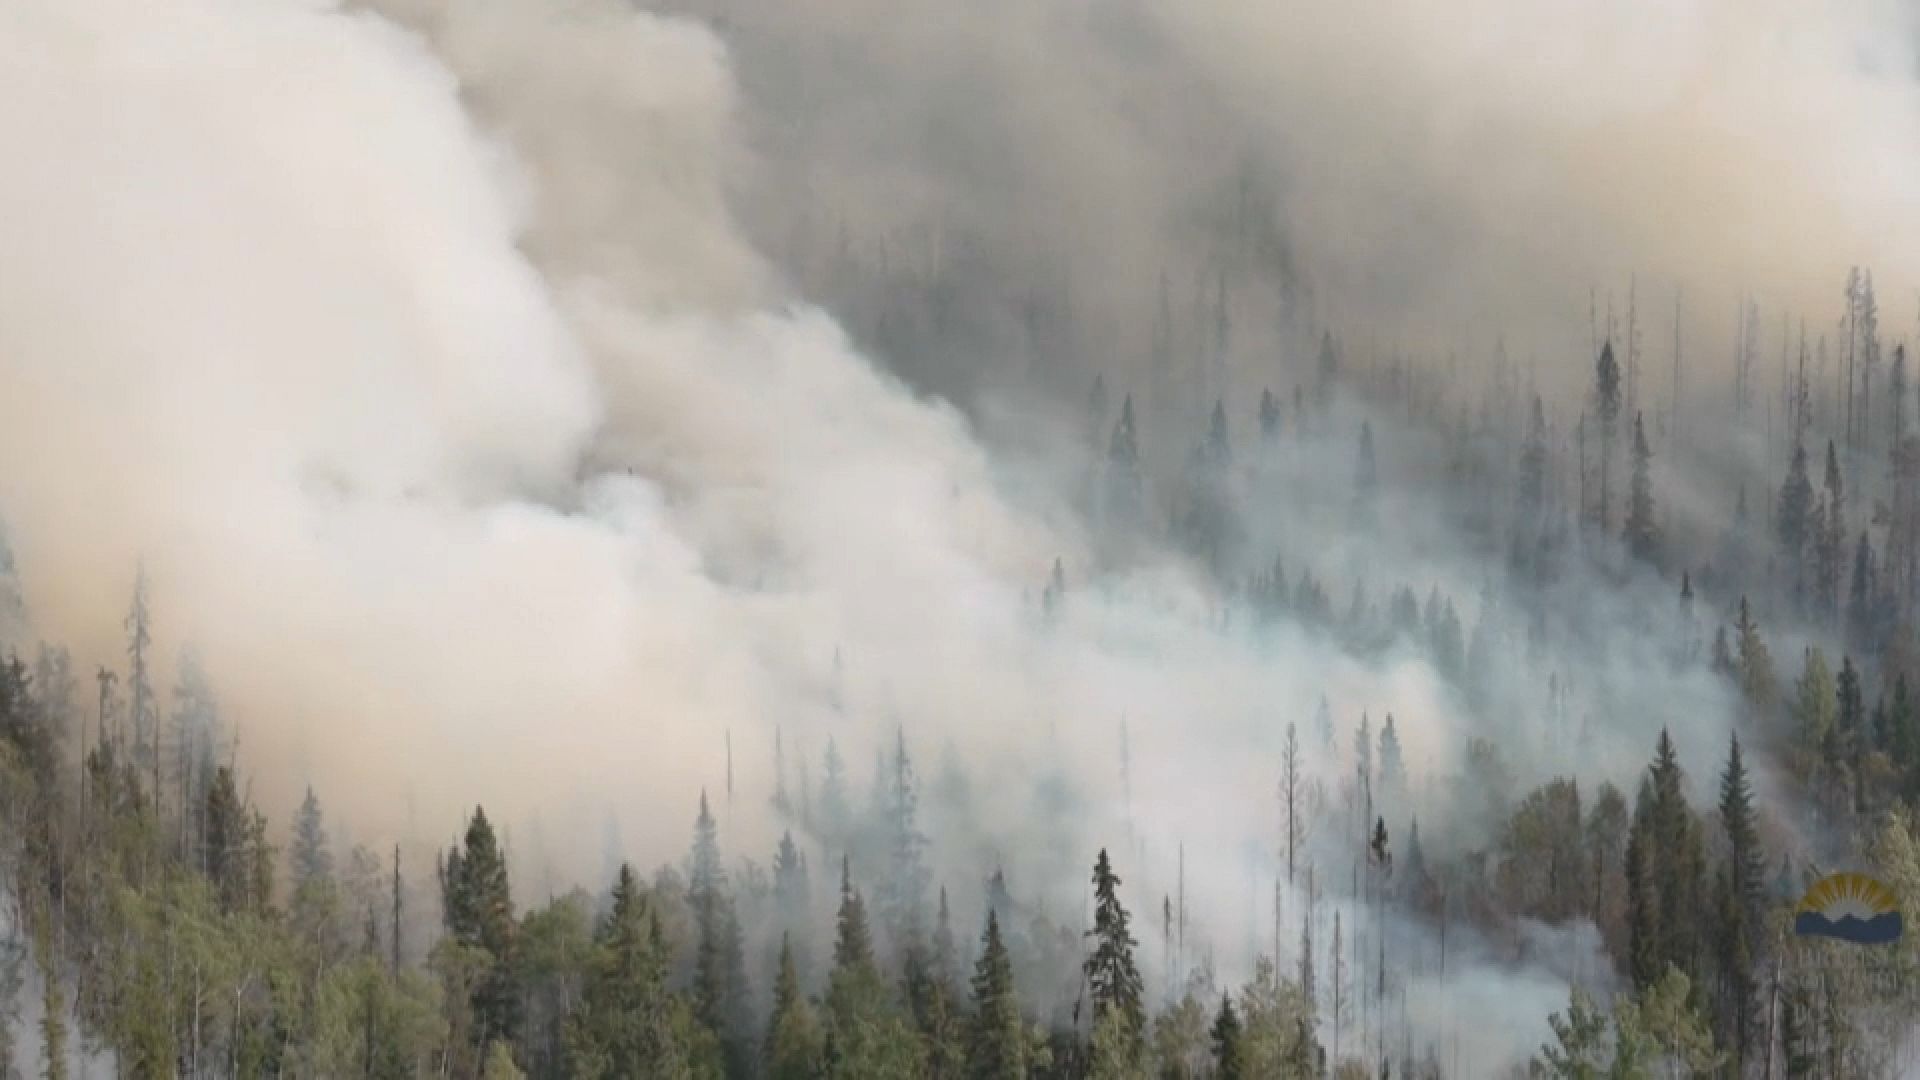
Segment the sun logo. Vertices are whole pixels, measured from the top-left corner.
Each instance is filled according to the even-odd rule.
[[[1887,944],[1899,938],[1904,927],[1895,896],[1884,884],[1863,874],[1844,872],[1826,876],[1811,886],[1795,912],[1794,930],[1797,935],[1827,937],[1856,944]]]

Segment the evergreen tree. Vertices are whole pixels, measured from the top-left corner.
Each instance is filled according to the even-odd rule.
[[[839,1080],[914,1080],[925,1075],[925,1054],[917,1039],[891,1008],[876,962],[863,898],[852,886],[848,862],[843,858],[840,908],[838,913],[834,965],[825,1002],[827,1029],[824,1076]]]
[[[1405,794],[1407,781],[1402,748],[1396,729],[1393,714],[1387,713],[1380,736],[1379,769],[1379,786],[1383,799],[1397,799]]]
[[[1797,605],[1803,601],[1805,592],[1805,555],[1813,533],[1813,493],[1808,474],[1808,463],[1804,444],[1796,438],[1787,477],[1783,484],[1779,498],[1777,522],[1777,536],[1782,559],[1790,576],[1793,597]]]
[[[751,1055],[748,997],[741,929],[721,861],[716,824],[703,791],[700,800],[689,866],[688,898],[695,919],[696,947],[693,994],[696,1019],[721,1038],[730,1076],[746,1075]]]
[[[1027,1074],[1026,1037],[1014,985],[1011,958],[1001,937],[997,913],[990,910],[982,941],[982,951],[972,979],[973,1016],[968,1029],[966,1044],[967,1075],[974,1080],[1024,1080]]]
[[[1722,775],[1719,807],[1721,823],[1727,842],[1727,859],[1720,876],[1717,967],[1721,980],[1721,1041],[1733,1050],[1735,1061],[1755,1034],[1758,987],[1758,953],[1764,930],[1764,878],[1766,870],[1738,735],[1731,737],[1727,765]]]
[[[1849,656],[1843,656],[1842,668],[1836,681],[1836,700],[1835,721],[1828,743],[1827,762],[1830,768],[1849,770],[1853,785],[1854,807],[1856,811],[1864,808],[1864,795],[1861,764],[1870,739],[1865,727],[1864,702],[1860,677]]]
[[[292,877],[291,883],[296,891],[331,878],[333,864],[321,809],[312,788],[308,787],[306,794],[296,817],[293,842],[289,854]]]
[[[1862,530],[1855,549],[1847,609],[1847,639],[1850,648],[1864,655],[1878,652],[1879,641],[1878,586],[1874,554],[1867,531]]]
[[[889,944],[902,953],[922,946],[926,923],[924,902],[929,876],[922,857],[927,838],[919,831],[917,812],[918,800],[917,783],[902,731],[896,731],[896,747],[888,766],[884,798],[884,827],[888,866],[878,891],[879,905]]]
[[[1797,739],[1805,752],[1812,757],[1819,758],[1826,754],[1834,731],[1837,690],[1822,651],[1817,646],[1806,649],[1802,673],[1795,686],[1795,715]]]
[[[474,1023],[471,1046],[482,1051],[495,1040],[511,1040],[517,1031],[519,997],[513,980],[514,948],[517,928],[504,856],[482,808],[476,808],[464,837],[464,845],[451,848],[444,862],[443,902],[449,936],[458,946],[477,951],[483,969],[469,994]]]
[[[1357,527],[1366,528],[1374,523],[1378,483],[1374,444],[1370,423],[1363,421],[1359,436],[1356,470],[1353,493],[1353,521]]]
[[[1600,533],[1607,533],[1610,528],[1611,465],[1621,403],[1620,390],[1620,370],[1609,340],[1603,346],[1596,363],[1594,390],[1595,413],[1600,426],[1599,497],[1596,520]]]
[[[1216,1080],[1243,1080],[1245,1075],[1243,1071],[1241,1045],[1242,1027],[1238,1016],[1234,1010],[1230,996],[1223,993],[1220,1007],[1210,1032]]]
[[[1117,1035],[1132,1060],[1138,1060],[1144,1039],[1145,1023],[1142,981],[1134,962],[1133,949],[1137,943],[1129,931],[1129,916],[1117,895],[1121,881],[1113,870],[1104,848],[1098,855],[1092,878],[1095,908],[1094,927],[1088,934],[1095,945],[1084,966],[1096,1023],[1110,1014],[1118,1028]]]
[[[1648,987],[1663,976],[1669,967],[1697,971],[1701,955],[1699,912],[1703,901],[1704,848],[1699,826],[1684,796],[1685,777],[1668,734],[1663,728],[1653,762],[1642,785],[1629,835],[1628,852],[1630,967],[1637,986]]]
[[[567,1058],[574,1076],[605,1078],[650,1077],[662,1080],[690,1075],[690,1050],[683,1035],[684,1019],[675,1017],[680,1007],[666,987],[670,959],[656,913],[649,912],[631,866],[623,863],[617,873],[610,910],[597,930],[593,961],[584,983],[581,1007],[569,1020],[566,1041]]]
[[[1629,500],[1627,517],[1623,529],[1623,538],[1632,557],[1644,562],[1651,562],[1655,554],[1656,531],[1651,476],[1651,452],[1647,442],[1641,414],[1635,413]]]
[[[1747,598],[1742,595],[1736,626],[1738,657],[1738,671],[1743,694],[1749,706],[1758,712],[1763,712],[1771,706],[1775,691],[1775,678],[1770,655],[1751,615]]]
[[[823,773],[820,801],[820,818],[822,829],[822,840],[831,848],[843,846],[851,840],[853,828],[852,813],[845,765],[833,737],[829,736],[824,754]]]
[[[1830,439],[1827,446],[1824,495],[1820,509],[1811,523],[1817,614],[1824,620],[1831,621],[1837,617],[1839,605],[1839,586],[1843,563],[1845,530],[1843,483],[1834,443]]]
[[[789,937],[783,933],[774,990],[774,1000],[764,1052],[768,1080],[813,1080],[821,1066],[823,1043],[819,1024],[811,1005],[801,990]]]

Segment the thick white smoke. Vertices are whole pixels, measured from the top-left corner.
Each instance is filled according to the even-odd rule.
[[[1009,795],[981,801],[980,833],[1020,886],[1072,899],[1092,846],[1126,847],[1121,822],[1138,822],[1142,908],[1172,888],[1173,848],[1190,844],[1193,904],[1225,945],[1264,921],[1272,870],[1246,853],[1273,848],[1278,737],[1325,692],[1335,705],[1343,753],[1359,709],[1397,713],[1419,783],[1440,791],[1458,768],[1463,722],[1430,668],[1408,657],[1369,669],[1304,633],[1261,644],[1218,634],[1216,600],[1173,559],[1148,561],[1107,598],[1086,589],[1047,630],[1030,599],[1056,555],[1078,576],[1090,562],[1079,523],[978,442],[959,412],[915,397],[858,355],[832,317],[787,295],[728,209],[734,175],[761,167],[740,143],[728,55],[709,30],[606,0],[557,10],[531,0],[448,7],[409,0],[350,10],[314,0],[25,0],[0,14],[0,342],[0,503],[37,633],[111,664],[136,564],[149,572],[164,645],[195,643],[241,736],[241,762],[278,818],[308,780],[357,834],[435,841],[477,800],[515,830],[539,824],[547,859],[591,882],[609,813],[643,865],[681,850],[697,792],[735,784],[743,811],[726,815],[730,851],[765,852],[773,729],[812,763],[835,734],[864,787],[867,752],[899,723],[928,774],[945,744]],[[1035,776],[1065,767],[1078,794],[1069,871],[1020,844]],[[1683,680],[1629,696],[1683,700],[1706,716],[1685,744],[1703,769],[1724,728],[1717,689]],[[1503,992],[1517,1019],[1493,1054],[1527,1050],[1567,969]],[[1190,27],[1198,56],[1271,32],[1223,10]],[[1595,752],[1627,769],[1649,743],[1656,717]],[[1127,717],[1134,765],[1123,805],[1115,731]]]

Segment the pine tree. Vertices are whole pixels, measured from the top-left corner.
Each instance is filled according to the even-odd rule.
[[[884,823],[888,868],[877,895],[889,945],[902,953],[921,946],[926,923],[925,903],[928,875],[922,854],[927,839],[918,829],[917,807],[918,803],[917,783],[902,731],[896,731],[896,747],[888,766],[884,798]]]
[[[681,1008],[666,987],[670,958],[656,913],[649,911],[630,865],[623,863],[617,873],[610,910],[596,933],[593,961],[584,983],[581,1007],[568,1021],[566,1053],[573,1075],[603,1078],[650,1077],[664,1079],[688,1075],[690,1050],[683,1033],[685,1020],[675,1014]]]
[[[1027,1073],[1026,1036],[1013,981],[1011,958],[1002,939],[996,912],[990,910],[982,941],[982,951],[972,979],[973,1016],[967,1033],[967,1075],[975,1080],[1025,1080]]]
[[[748,999],[741,930],[722,865],[716,824],[703,790],[695,823],[695,834],[690,860],[688,898],[694,913],[696,948],[693,993],[696,1019],[721,1038],[730,1075],[741,1076],[748,1072],[750,1055]]]
[[[513,976],[516,927],[506,864],[491,826],[481,808],[476,808],[464,837],[464,846],[456,846],[446,856],[443,900],[449,937],[458,945],[484,953],[485,967],[471,991],[470,1004],[474,1021],[471,1046],[481,1052],[494,1040],[511,1040],[517,1028],[519,999]]]
[[[296,818],[293,843],[289,855],[292,878],[291,884],[297,890],[331,878],[333,863],[321,809],[312,788],[308,787]]]
[[[1406,793],[1407,779],[1401,743],[1396,730],[1394,716],[1388,712],[1380,735],[1379,766],[1379,787],[1383,799],[1397,799]]]
[[[1827,762],[1830,768],[1844,768],[1850,771],[1853,784],[1854,810],[1864,809],[1864,794],[1861,765],[1869,740],[1865,727],[1864,702],[1860,677],[1849,656],[1843,656],[1842,667],[1836,681],[1836,701],[1835,720],[1828,743]]]
[[[1888,752],[1894,768],[1900,797],[1910,802],[1920,797],[1920,721],[1904,675],[1896,677],[1887,710],[1888,732]]]
[[[1847,641],[1851,649],[1865,656],[1879,652],[1879,617],[1878,605],[1879,591],[1874,552],[1867,532],[1863,529],[1855,548],[1847,608]]]
[[[1629,503],[1623,534],[1629,553],[1634,558],[1643,562],[1652,562],[1655,554],[1656,532],[1651,475],[1651,452],[1646,438],[1641,414],[1635,413]]]
[[[1770,655],[1751,615],[1747,598],[1742,595],[1736,626],[1738,657],[1738,671],[1743,694],[1749,706],[1757,712],[1763,712],[1772,706],[1775,690],[1775,678]]]
[[[1244,1080],[1241,1046],[1242,1027],[1229,995],[1222,993],[1220,1008],[1210,1031],[1216,1080]]]
[[[250,890],[248,879],[247,857],[250,846],[249,817],[239,795],[232,769],[221,765],[216,770],[208,791],[205,814],[205,859],[208,877],[213,883],[223,909],[230,913],[248,910]]]
[[[1378,483],[1374,443],[1370,423],[1363,421],[1360,429],[1353,497],[1352,519],[1357,527],[1366,528],[1374,523]]]
[[[822,787],[820,797],[820,818],[822,829],[822,839],[830,849],[844,846],[851,838],[853,823],[846,768],[833,737],[829,735],[824,755]]]
[[[1138,1059],[1144,1041],[1145,1023],[1142,981],[1134,962],[1133,949],[1136,944],[1129,931],[1129,916],[1118,896],[1119,880],[1103,847],[1098,856],[1093,875],[1095,913],[1093,929],[1087,934],[1096,944],[1084,965],[1096,1023],[1105,1015],[1111,1014],[1134,1061]]]
[[[1620,370],[1609,341],[1604,343],[1596,364],[1594,390],[1595,414],[1600,426],[1599,497],[1597,511],[1597,525],[1601,534],[1610,530],[1611,463],[1621,404],[1620,391]]]
[[[1642,785],[1629,834],[1627,868],[1629,887],[1630,967],[1637,986],[1645,987],[1663,977],[1668,967],[1697,971],[1701,955],[1698,914],[1703,901],[1704,849],[1699,827],[1685,799],[1685,773],[1679,766],[1669,734],[1663,728],[1653,762]]]
[[[1837,618],[1839,607],[1839,589],[1844,553],[1845,526],[1843,481],[1834,443],[1829,439],[1827,450],[1824,496],[1820,510],[1811,523],[1815,574],[1816,610],[1821,618],[1830,622]]]
[[[1284,825],[1286,880],[1290,885],[1294,878],[1298,849],[1305,839],[1306,823],[1303,815],[1305,794],[1302,784],[1302,759],[1295,724],[1289,721],[1284,744],[1280,788]]]
[[[1793,597],[1797,605],[1803,602],[1805,593],[1805,556],[1813,531],[1813,493],[1808,474],[1808,464],[1804,443],[1796,439],[1787,476],[1778,499],[1777,536],[1782,559],[1790,576]]]
[[[1816,759],[1827,753],[1833,735],[1837,694],[1833,679],[1821,649],[1811,646],[1806,650],[1802,673],[1796,684],[1795,707],[1796,735],[1803,752]]]
[[[889,1007],[886,991],[875,962],[872,939],[863,898],[852,886],[848,862],[843,857],[841,891],[834,956],[835,961],[825,1002],[827,1029],[824,1076],[849,1080],[914,1080],[925,1075],[925,1054],[914,1034]]]
[[[1727,843],[1727,860],[1721,872],[1717,968],[1722,980],[1721,1039],[1732,1049],[1737,1064],[1743,1048],[1751,1042],[1756,1030],[1758,952],[1764,927],[1764,878],[1767,863],[1760,849],[1757,825],[1739,739],[1736,734],[1731,738],[1727,764],[1721,779],[1719,811]]]
[[[822,1050],[822,1035],[812,1007],[801,990],[788,934],[783,933],[774,990],[774,1002],[767,1035],[764,1054],[768,1080],[813,1080],[821,1064]]]

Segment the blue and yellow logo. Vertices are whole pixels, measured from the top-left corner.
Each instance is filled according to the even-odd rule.
[[[1857,944],[1886,944],[1897,940],[1903,932],[1902,918],[1895,896],[1884,884],[1863,874],[1845,872],[1828,875],[1811,886],[1795,912],[1794,931],[1797,935],[1826,937]]]

